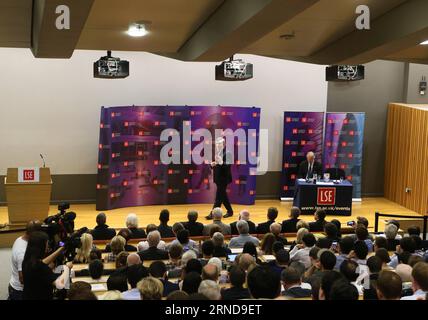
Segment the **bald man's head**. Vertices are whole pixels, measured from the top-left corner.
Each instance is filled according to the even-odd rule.
[[[239,267],[245,271],[247,271],[250,265],[254,264],[255,262],[255,258],[249,254],[247,253],[240,255],[239,263]]]
[[[209,263],[203,267],[202,274],[202,280],[211,280],[217,282],[218,280],[219,273],[218,270],[217,265],[210,263]]]
[[[139,255],[135,253],[132,253],[128,255],[127,260],[127,265],[129,268],[129,266],[141,264],[141,259]]]

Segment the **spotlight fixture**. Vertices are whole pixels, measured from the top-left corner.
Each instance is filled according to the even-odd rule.
[[[130,25],[128,30],[127,33],[129,36],[134,37],[142,37],[148,34],[145,24],[139,23],[135,23],[131,25]]]
[[[280,39],[285,40],[291,40],[295,38],[295,33],[293,30],[291,33],[281,34],[279,37]]]

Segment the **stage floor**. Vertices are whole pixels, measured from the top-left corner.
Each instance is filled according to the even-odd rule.
[[[188,210],[193,209],[199,211],[199,221],[203,223],[208,223],[204,218],[211,209],[211,205],[205,204],[186,204],[184,205],[166,205],[146,206],[118,209],[106,211],[108,225],[115,228],[120,228],[124,226],[126,215],[132,212],[138,214],[140,226],[144,227],[150,223],[159,224],[158,216],[161,209],[166,208],[171,212],[170,223],[186,221]],[[384,198],[363,198],[361,202],[353,202],[352,216],[328,216],[328,220],[335,218],[344,223],[353,220],[358,216],[364,216],[369,220],[370,228],[374,228],[374,214],[376,211],[384,213],[409,214],[416,214],[416,213]],[[279,211],[278,223],[286,219],[293,202],[282,202],[278,200],[258,200],[255,205],[251,206],[234,205],[235,215],[225,220],[229,223],[236,220],[240,210],[247,209],[250,211],[252,221],[258,223],[266,221],[266,212],[269,207],[277,207]],[[77,215],[76,222],[76,229],[85,226],[92,228],[95,226],[95,218],[98,212],[95,209],[95,204],[71,205],[70,211],[74,211]],[[0,223],[8,223],[7,207],[0,207]],[[50,206],[50,214],[57,214],[57,206]],[[302,220],[313,221],[313,216],[302,216]],[[382,220],[379,227],[383,227]]]

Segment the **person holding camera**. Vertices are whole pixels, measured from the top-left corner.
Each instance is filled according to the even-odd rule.
[[[74,265],[70,262],[63,266],[63,271],[61,275],[55,274],[52,270],[49,265],[53,263],[64,250],[64,248],[60,247],[46,258],[46,253],[48,249],[48,234],[37,231],[32,233],[29,238],[27,247],[22,265],[23,285],[24,285],[23,294],[23,300],[52,300],[53,296],[54,288],[61,290],[65,288],[66,284],[70,277],[70,271]]]

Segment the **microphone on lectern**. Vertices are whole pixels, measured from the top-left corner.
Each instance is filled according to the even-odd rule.
[[[43,168],[45,168],[46,167],[45,162],[45,160],[42,154],[40,154],[40,156],[43,162]]]

